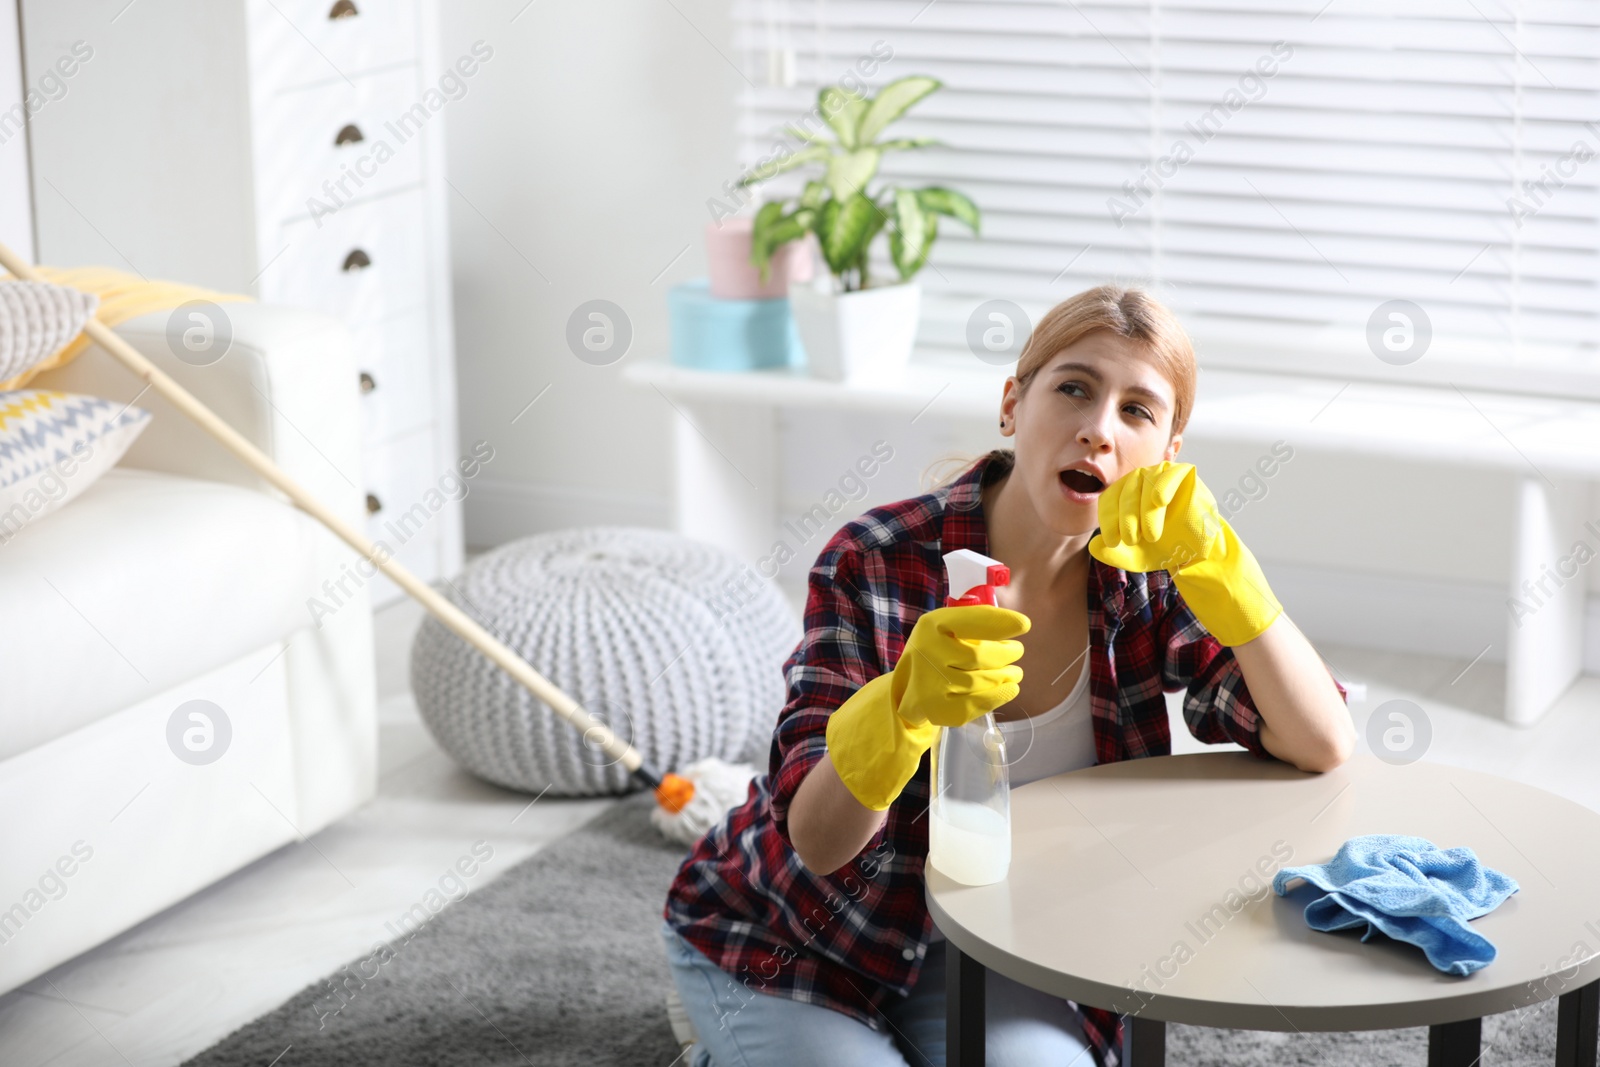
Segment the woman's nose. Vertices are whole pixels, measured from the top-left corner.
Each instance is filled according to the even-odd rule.
[[[1107,427],[1108,409],[1104,406],[1099,406],[1084,413],[1084,420],[1079,431],[1079,440],[1097,450],[1108,447],[1113,439],[1112,431]]]

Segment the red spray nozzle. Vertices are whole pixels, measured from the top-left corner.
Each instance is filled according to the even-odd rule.
[[[944,558],[950,595],[946,599],[946,606],[963,606],[973,604],[996,605],[995,588],[1009,584],[1010,572],[1007,566],[970,549],[960,549],[945,554]]]

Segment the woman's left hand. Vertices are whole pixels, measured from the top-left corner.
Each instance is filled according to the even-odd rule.
[[[1202,625],[1224,645],[1238,645],[1257,637],[1283,612],[1256,561],[1218,511],[1214,496],[1198,477],[1193,464],[1165,461],[1134,469],[1106,487],[1098,501],[1100,529],[1087,546],[1094,557],[1111,566],[1134,572],[1165,570],[1171,574],[1178,591]]]
[[[1143,572],[1160,569],[1172,572],[1209,557],[1219,537],[1221,520],[1212,492],[1199,480],[1193,464],[1164,461],[1157,464],[1133,469],[1105,488],[1098,498],[1100,533],[1091,540],[1089,550],[1100,560],[1124,570]]]

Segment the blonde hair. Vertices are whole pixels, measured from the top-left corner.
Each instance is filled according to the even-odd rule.
[[[1107,284],[1088,289],[1053,306],[1033,330],[1020,355],[1015,373],[1020,394],[1025,394],[1035,377],[1055,355],[1095,331],[1105,330],[1136,344],[1174,388],[1174,406],[1170,434],[1181,433],[1193,408],[1197,376],[1196,360],[1191,340],[1172,312],[1142,288]],[[956,478],[981,459],[990,458],[1001,461],[1006,470],[1014,460],[1014,449],[997,447],[983,456],[955,455],[939,458],[922,471],[921,483],[934,489]]]

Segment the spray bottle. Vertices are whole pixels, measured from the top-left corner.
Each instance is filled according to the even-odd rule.
[[[1003,880],[1008,873],[1011,851],[1008,763],[1003,735],[990,712],[960,727],[942,729],[932,751],[931,775],[934,789],[929,830],[929,862],[952,880],[970,885],[987,885]],[[1009,570],[1002,564],[967,548],[944,554],[949,593],[945,605],[996,604],[994,588],[1009,584]]]

